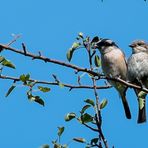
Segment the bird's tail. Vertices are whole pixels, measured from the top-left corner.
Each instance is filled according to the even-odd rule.
[[[122,103],[124,108],[125,114],[128,119],[131,119],[131,114],[129,106],[127,101],[125,92],[122,94],[121,95]]]

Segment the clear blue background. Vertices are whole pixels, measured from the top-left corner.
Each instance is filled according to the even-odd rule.
[[[13,44],[13,47],[20,48],[23,41],[26,45],[30,52],[36,53],[40,50],[45,55],[49,57],[61,60],[66,61],[66,52],[73,42],[78,33],[82,32],[86,35],[93,37],[97,35],[114,40],[124,51],[127,57],[132,53],[128,46],[134,39],[143,39],[148,41],[148,3],[143,0],[126,0],[122,1],[116,0],[104,0],[103,4],[100,0],[35,0],[1,0],[0,17],[1,21],[0,30],[0,43],[7,43],[13,39],[12,34],[20,34],[23,36],[17,42]],[[25,93],[27,89],[19,85],[13,93],[7,98],[5,98],[5,94],[12,83],[11,81],[0,80],[0,147],[7,148],[37,148],[46,143],[50,144],[52,140],[56,139],[57,127],[60,126],[66,126],[66,129],[62,139],[62,143],[68,143],[70,148],[82,148],[84,145],[72,142],[71,139],[74,137],[84,137],[89,140],[95,136],[94,133],[74,121],[67,123],[64,122],[64,117],[67,113],[72,111],[78,113],[82,106],[84,105],[83,100],[87,98],[95,98],[92,90],[74,90],[70,93],[67,88],[51,87],[51,92],[47,94],[39,93],[44,99],[46,104],[45,107],[39,105],[28,101]],[[100,99],[107,98],[109,102],[107,107],[102,111],[103,119],[103,130],[110,146],[110,147],[115,146],[115,148],[127,148],[131,147],[138,148],[148,148],[148,143],[147,137],[148,135],[148,123],[139,125],[136,123],[137,119],[137,103],[135,95],[131,89],[129,89],[127,95],[133,116],[131,120],[127,120],[124,115],[122,105],[117,93],[113,88],[109,90],[99,91],[98,90]],[[74,74],[73,70],[51,64],[46,64],[40,61],[33,61],[29,58],[6,51],[6,52],[1,53],[16,64],[17,69],[13,70],[6,68],[4,70],[4,74],[14,76],[18,76],[24,73],[30,73],[32,78],[53,81],[51,74],[55,73],[62,82],[72,83],[76,82],[76,77]],[[71,63],[86,67],[88,66],[87,58],[84,51],[76,52]],[[85,83],[85,78],[88,79],[86,75],[83,80]]]

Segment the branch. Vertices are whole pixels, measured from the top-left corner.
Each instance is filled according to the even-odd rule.
[[[96,129],[92,127],[85,123],[81,123],[84,125],[88,128],[92,130],[92,131],[99,132],[98,129]]]
[[[79,71],[86,72],[92,75],[96,76],[101,75],[97,73],[86,68],[82,68],[75,65],[70,64],[62,61],[54,60],[56,59],[51,59],[47,57],[40,55],[36,55],[26,51],[25,49],[25,53],[23,49],[23,51],[18,49],[13,48],[7,45],[1,44],[0,45],[0,49],[3,49],[11,51],[22,55],[30,57],[34,60],[35,59],[42,60],[42,61],[56,64],[67,67],[77,70],[79,73]]]
[[[92,77],[92,80],[94,89],[94,93],[96,101],[96,110],[95,108],[96,113],[95,118],[96,120],[96,124],[98,129],[99,137],[101,137],[99,144],[100,146],[97,147],[102,147],[101,140],[104,144],[105,148],[108,148],[108,144],[106,139],[102,130],[102,120],[101,111],[100,107],[99,96],[97,92],[96,85],[96,81],[95,77]],[[90,47],[90,43],[89,45],[88,43],[87,48],[89,60],[90,69],[93,71],[93,67],[92,62],[93,53],[91,53]]]
[[[101,76],[100,79],[113,80],[111,81],[120,82],[122,84],[123,84],[128,87],[140,90],[140,91],[144,91],[144,92],[148,93],[148,89],[144,88],[141,87],[143,86],[136,85],[129,82],[123,80],[119,78],[114,78],[103,76]]]
[[[143,88],[140,86],[130,83],[119,78],[115,78],[107,77],[102,74],[98,73],[86,68],[82,68],[72,64],[67,63],[62,61],[57,61],[59,60],[52,59],[42,56],[40,55],[42,54],[36,55],[31,53],[26,51],[27,50],[23,51],[25,50],[22,51],[18,49],[13,48],[7,45],[1,44],[0,43],[0,48],[1,50],[4,49],[20,54],[26,56],[31,57],[33,59],[37,59],[47,62],[52,63],[63,66],[71,68],[79,72],[80,71],[85,72],[94,76],[100,77],[98,78],[101,79],[111,80],[116,82],[120,82],[122,84],[126,85],[128,87],[137,89],[145,92],[148,93],[148,89],[144,88]]]
[[[66,84],[62,83],[63,86],[69,88],[71,89],[69,90],[74,89],[81,89],[79,88],[84,89],[94,89],[94,87],[93,86],[85,85],[80,85],[82,86],[76,85]],[[50,82],[38,80],[32,79],[27,80],[31,82],[36,82],[36,84],[44,84],[51,85],[55,85],[59,86],[59,83],[57,82]],[[0,75],[0,78],[3,79],[11,80],[16,81],[21,81],[20,78],[9,76]],[[113,87],[110,85],[106,85],[104,86],[98,86],[95,88],[100,89],[107,89]]]
[[[95,119],[96,117],[96,122],[99,132],[100,135],[102,140],[103,140],[103,142],[105,146],[105,148],[108,148],[108,146],[106,138],[104,136],[100,123],[98,122],[98,118],[96,114]]]

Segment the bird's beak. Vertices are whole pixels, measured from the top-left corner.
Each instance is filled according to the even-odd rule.
[[[133,48],[135,46],[132,44],[130,44],[129,47]]]
[[[99,42],[94,43],[93,47],[94,49],[98,48],[99,50],[100,46],[100,43],[103,41],[101,40],[97,41]]]

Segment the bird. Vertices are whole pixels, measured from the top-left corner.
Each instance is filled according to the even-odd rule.
[[[109,39],[102,38],[96,37],[94,37],[92,41],[93,43],[93,48],[98,49],[99,49],[101,56],[101,62],[102,68],[104,75],[108,77],[117,78],[117,77],[122,79],[126,81],[127,75],[127,64],[125,59],[125,55],[124,54],[114,41],[113,41]],[[115,88],[118,92],[121,98],[123,105],[126,117],[129,119],[131,119],[131,114],[129,106],[126,98],[126,94],[127,86],[124,85],[119,82],[111,81],[113,80],[108,80],[111,85],[115,87]]]
[[[142,86],[140,87],[148,88],[148,45],[145,41],[141,40],[138,40],[134,41],[128,46],[132,48],[132,53],[127,62],[128,66],[128,71],[127,73],[128,81],[131,81],[129,82]],[[137,122],[140,123],[146,122],[146,107],[145,103],[146,99],[146,92],[141,99],[144,99],[142,100],[143,104],[143,106],[141,109],[140,102],[139,93],[142,91],[135,89],[134,89],[137,96],[139,109],[138,113],[138,117]]]

